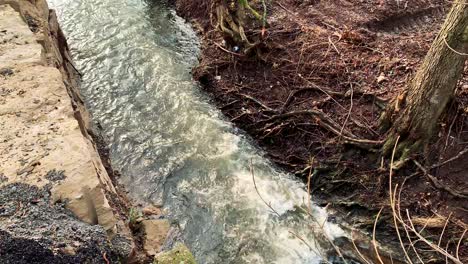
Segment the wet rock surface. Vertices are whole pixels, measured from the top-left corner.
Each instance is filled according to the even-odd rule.
[[[171,251],[165,252],[155,257],[154,263],[157,264],[178,264],[182,263],[187,264],[196,264],[196,262],[192,254],[186,246],[182,244],[178,243]]]
[[[168,220],[145,220],[141,222],[142,230],[144,235],[144,239],[143,243],[145,252],[149,255],[156,255],[161,249],[166,239],[168,233],[170,229],[170,224]]]

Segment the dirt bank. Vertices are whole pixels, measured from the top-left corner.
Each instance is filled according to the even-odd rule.
[[[383,208],[377,231],[381,241],[389,241],[399,247],[389,203],[389,158],[380,156],[379,142],[385,138],[385,133],[379,131],[379,117],[388,102],[403,92],[409,80],[422,61],[448,10],[447,1],[390,1],[302,1],[288,0],[267,2],[267,24],[265,29],[258,23],[245,24],[245,35],[254,45],[237,42],[227,30],[220,32],[218,1],[172,1],[180,15],[191,21],[201,37],[203,47],[199,65],[193,72],[195,77],[229,119],[250,134],[277,164],[307,181],[311,178],[310,185],[315,201],[346,214],[347,222],[355,226],[372,232],[375,216]],[[463,236],[467,221],[468,137],[468,85],[465,78],[460,84],[455,98],[439,124],[440,133],[434,137],[433,144],[420,155],[412,157],[423,165],[433,177],[426,176],[411,161],[394,175],[394,184],[403,185],[400,197],[402,213],[407,209],[417,227],[423,228],[426,238],[437,240],[454,256],[457,250],[461,259],[468,258],[468,247]],[[436,254],[425,258],[445,262],[444,255]],[[249,1],[257,10],[262,11],[261,1]],[[421,243],[421,251],[430,250],[427,244]],[[232,21],[225,19],[225,26],[232,25]],[[404,243],[409,245],[410,241],[404,236]],[[227,9],[235,6],[233,0]]]

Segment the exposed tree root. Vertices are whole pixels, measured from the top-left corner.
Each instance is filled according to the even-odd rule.
[[[299,94],[309,91],[318,91],[323,93],[327,95],[328,96],[333,98],[333,96],[341,98],[350,98],[351,94],[352,93],[344,92],[345,93],[341,92],[332,91],[309,82],[311,86],[299,88],[299,89],[292,92],[290,94],[282,107],[283,111],[290,105]],[[370,98],[374,100],[379,107],[381,107],[385,105],[387,101],[386,99],[381,98],[374,94],[360,91],[354,91],[354,95],[362,95]]]
[[[218,0],[216,4],[217,27],[219,31],[225,34],[225,39],[232,45],[238,46],[239,48],[243,48],[243,54],[247,54],[259,44],[263,40],[256,38],[249,38],[246,33],[246,28],[248,25],[255,24],[256,21],[260,21],[262,25],[262,38],[266,25],[266,4],[264,0],[261,2],[264,10],[262,15],[251,6],[247,0],[227,1],[229,0]],[[254,18],[253,20],[248,18],[250,13]],[[225,51],[229,51],[218,45],[216,45]],[[237,54],[235,51],[233,54]]]
[[[345,140],[343,142],[350,144],[368,149],[373,147],[377,147],[381,145],[383,141],[370,140],[366,139],[359,139],[353,134],[351,132],[341,128],[337,123],[320,110],[300,110],[279,114],[273,115],[268,119],[257,122],[257,124],[263,123],[270,124],[262,129],[264,130],[271,128],[271,123],[273,123],[277,120],[284,119],[296,116],[303,115],[310,115],[316,118],[316,123],[327,130],[340,137]]]
[[[412,154],[420,150],[423,145],[423,141],[420,139],[414,140],[406,137],[399,143],[395,151],[396,162],[395,160],[393,167],[397,171],[404,166],[409,160]],[[382,151],[383,155],[388,155],[395,144],[400,136],[396,132],[392,130],[383,144]]]

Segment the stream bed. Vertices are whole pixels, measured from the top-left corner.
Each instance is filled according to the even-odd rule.
[[[344,235],[340,228],[326,221],[327,215],[323,209],[312,205],[311,211],[313,219],[303,212],[308,204],[307,187],[292,176],[281,171],[265,158],[263,153],[249,138],[232,126],[212,104],[191,76],[190,70],[198,63],[199,42],[192,28],[162,1],[128,0],[49,0],[50,7],[56,9],[63,30],[67,38],[77,67],[83,75],[81,92],[88,108],[108,141],[114,168],[123,173],[121,180],[133,198],[163,206],[171,219],[180,226],[181,238],[191,249],[200,264],[219,263],[321,263],[321,246],[328,244],[315,238],[314,233],[324,234],[330,238]]]

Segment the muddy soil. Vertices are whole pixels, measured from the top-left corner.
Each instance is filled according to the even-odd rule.
[[[268,3],[267,27],[263,31],[260,26],[247,28],[246,35],[252,40],[259,40],[255,48],[246,53],[242,44],[233,43],[231,39],[217,29],[216,1],[179,1],[173,1],[180,15],[191,21],[202,39],[203,47],[199,65],[193,72],[195,78],[229,119],[252,136],[277,165],[309,182],[311,191],[316,202],[346,213],[347,222],[371,231],[376,213],[383,207],[383,213],[377,229],[383,239],[396,242],[389,203],[389,158],[381,156],[378,142],[385,139],[385,132],[379,130],[379,118],[388,103],[404,91],[409,81],[418,68],[438,31],[450,6],[444,0],[386,1],[298,1],[294,0],[274,1]],[[416,226],[424,227],[430,239],[438,240],[446,221],[447,226],[441,241],[453,255],[460,240],[459,253],[461,259],[468,258],[468,247],[466,239],[459,240],[467,226],[468,134],[468,85],[466,77],[461,81],[456,95],[440,122],[440,131],[422,154],[411,157],[423,164],[434,178],[427,177],[411,162],[397,172],[392,181],[404,187],[401,193],[401,210],[408,209]],[[250,2],[258,10],[262,10],[260,3]],[[436,255],[437,261],[442,260],[441,255]]]

